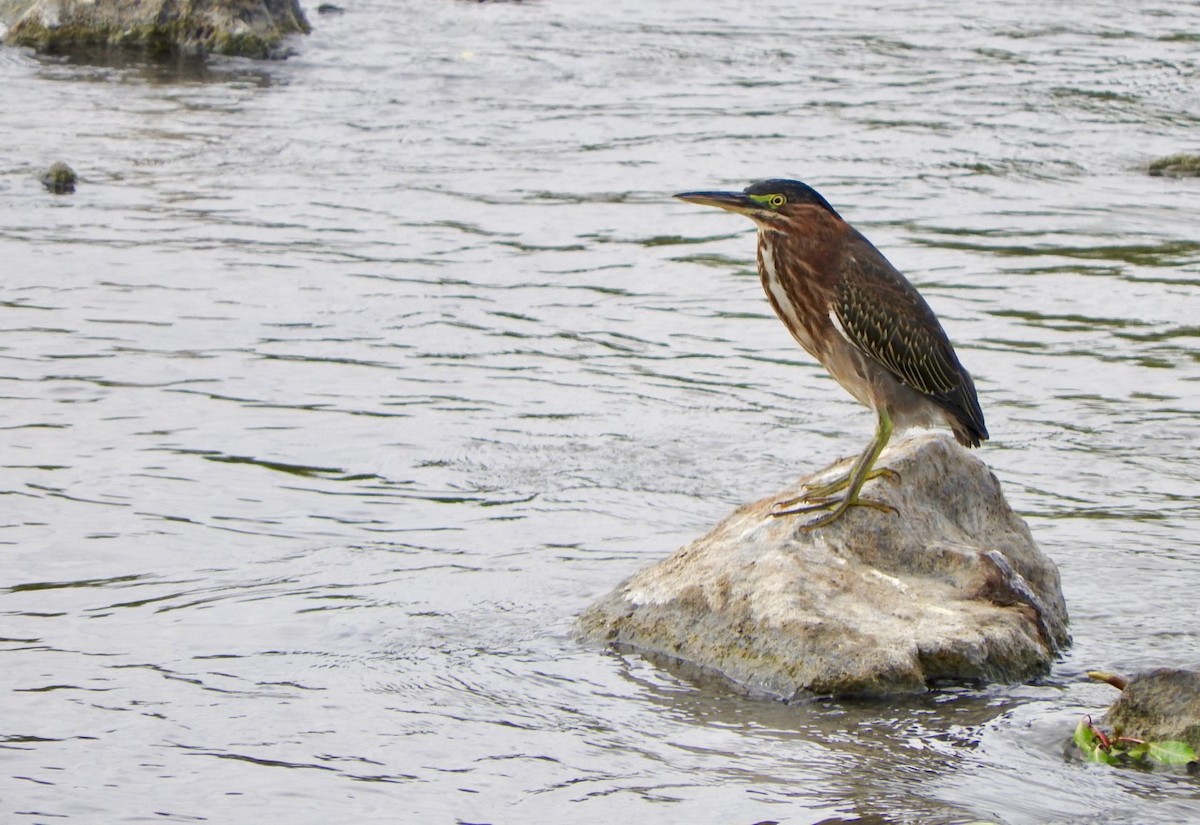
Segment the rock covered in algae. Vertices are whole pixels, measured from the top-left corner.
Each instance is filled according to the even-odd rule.
[[[68,194],[74,192],[77,181],[77,174],[66,162],[58,161],[51,165],[41,177],[41,181],[46,188],[56,194]]]
[[[1112,727],[1116,735],[1147,741],[1183,741],[1200,753],[1200,671],[1171,668],[1160,668],[1141,673],[1123,680],[1122,694],[1105,714],[1104,721]]]
[[[894,506],[896,513],[857,506],[829,526],[802,530],[806,516],[772,517],[772,505],[848,469],[847,461],[802,480],[792,489],[736,510],[708,534],[631,577],[585,611],[578,622],[583,635],[621,647],[666,656],[718,672],[746,688],[790,699],[811,695],[881,695],[921,691],[945,682],[1019,682],[1044,674],[1059,651],[1069,645],[1068,618],[1056,565],[1038,549],[1026,525],[1007,504],[995,477],[981,461],[948,438],[926,434],[891,445],[878,462],[899,474],[899,479],[877,478],[864,488],[865,496]]]
[[[1152,162],[1147,170],[1151,176],[1179,177],[1193,177],[1200,176],[1200,155],[1181,153],[1161,158]]]
[[[198,0],[182,4],[159,0],[0,0],[0,22],[8,27],[4,40],[10,45],[28,46],[41,51],[60,52],[83,46],[113,46],[139,48],[155,52],[199,52],[262,58],[281,55],[281,43],[287,35],[312,31],[298,0]]]

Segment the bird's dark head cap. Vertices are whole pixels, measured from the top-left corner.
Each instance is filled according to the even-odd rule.
[[[788,204],[795,205],[811,205],[818,206],[837,216],[836,212],[826,199],[810,186],[802,182],[788,179],[768,179],[751,184],[743,192],[750,199],[777,209]]]
[[[760,224],[771,224],[781,217],[785,218],[796,214],[799,208],[816,206],[837,218],[841,218],[830,204],[813,188],[800,181],[785,179],[769,179],[753,183],[741,192],[729,192],[707,191],[681,193],[674,197],[690,202],[714,206],[745,215]]]

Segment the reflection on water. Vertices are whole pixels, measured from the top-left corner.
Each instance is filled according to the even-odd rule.
[[[213,61],[195,53],[183,52],[173,54],[99,46],[82,45],[65,54],[24,55],[27,60],[34,60],[41,66],[41,77],[69,82],[116,82],[138,84],[165,85],[212,83],[251,83],[266,87],[273,81],[270,67],[251,61]]]
[[[1196,182],[1146,176],[1150,159],[1186,149],[1198,122],[1194,8],[929,4],[911,8],[712,7],[365,3],[326,17],[285,63],[144,61],[109,53],[62,60],[0,49],[9,152],[0,172],[0,461],[1,465],[0,683],[9,699],[0,732],[0,804],[13,821],[242,821],[263,813],[296,821],[623,821],[1006,823],[1187,821],[1197,801],[1194,779],[1081,766],[1063,751],[1077,718],[1109,703],[1111,688],[1083,683],[1083,672],[1195,661],[1188,585],[1200,575]],[[697,673],[579,645],[572,617],[628,574],[693,538],[729,511],[861,446],[872,421],[797,348],[768,309],[753,270],[753,235],[669,199],[683,189],[733,186],[779,174],[811,181],[923,289],[975,377],[994,438],[980,451],[1063,573],[1076,646],[1043,684],[948,691],[894,702],[784,705],[739,695]],[[36,178],[60,158],[80,173],[76,194],[51,198]]]

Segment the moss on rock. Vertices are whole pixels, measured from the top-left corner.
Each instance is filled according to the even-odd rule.
[[[154,54],[178,52],[208,53],[259,58],[283,56],[283,41],[288,35],[312,31],[297,0],[204,0],[179,6],[146,0],[98,0],[90,3],[71,0],[0,0],[0,21],[8,25],[6,42],[48,53],[63,53],[79,47],[97,46],[142,49]]]
[[[77,176],[74,170],[65,162],[57,161],[51,165],[47,171],[41,176],[41,181],[45,187],[55,194],[69,194],[74,192]]]
[[[1150,175],[1155,176],[1188,177],[1200,176],[1200,155],[1194,154],[1179,153],[1156,160],[1151,163],[1148,170]]]

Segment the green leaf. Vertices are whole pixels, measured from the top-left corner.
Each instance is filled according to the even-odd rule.
[[[1074,733],[1073,740],[1076,745],[1081,750],[1088,761],[1109,764],[1116,764],[1119,760],[1103,747],[1103,741],[1097,733],[1091,722],[1090,717],[1084,717],[1079,723]]]
[[[1147,742],[1147,754],[1150,759],[1165,765],[1182,765],[1198,760],[1195,751],[1186,743],[1181,741]]]
[[[1129,758],[1136,761],[1141,761],[1145,759],[1148,754],[1151,744],[1143,742],[1135,745],[1126,752]]]
[[[1096,735],[1090,723],[1090,717],[1083,717],[1080,720],[1074,732],[1073,739],[1075,745],[1088,754],[1099,746],[1099,739]]]

